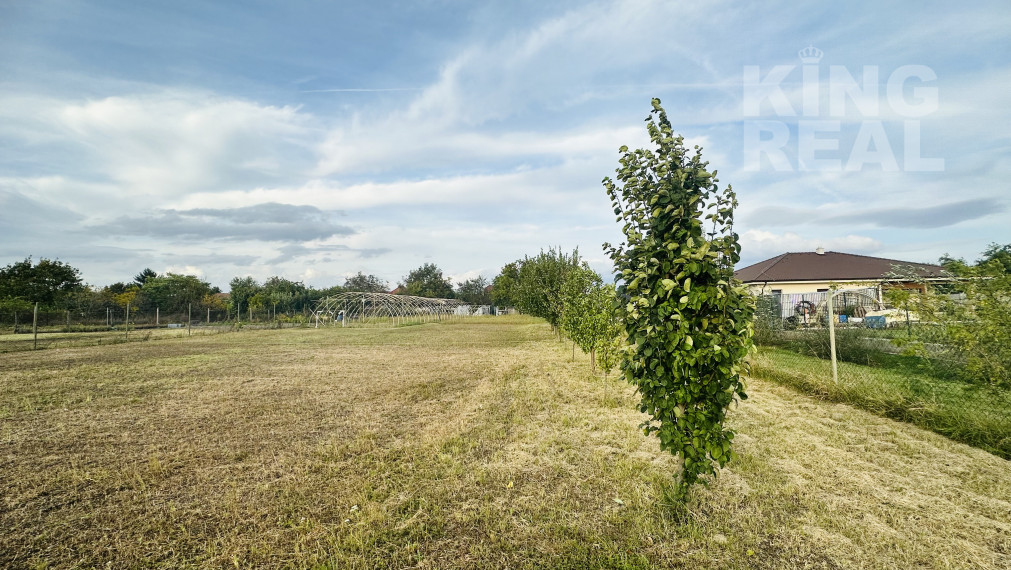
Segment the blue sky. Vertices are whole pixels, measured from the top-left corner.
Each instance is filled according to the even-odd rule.
[[[617,167],[618,147],[647,145],[644,123],[652,97],[660,97],[675,127],[738,193],[737,229],[743,242],[742,266],[788,251],[834,250],[929,263],[946,253],[973,259],[991,242],[1011,243],[1008,181],[1011,177],[1011,8],[1002,2],[696,3],[641,0],[590,2],[160,2],[18,1],[0,2],[0,266],[31,256],[60,259],[81,269],[85,280],[97,286],[130,279],[143,268],[195,274],[225,289],[232,276],[281,276],[323,288],[361,270],[394,282],[422,263],[434,262],[457,281],[480,275],[493,279],[503,264],[550,246],[576,248],[604,275],[610,268],[600,244],[622,238],[600,181]]]

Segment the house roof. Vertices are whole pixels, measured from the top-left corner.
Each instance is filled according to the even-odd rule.
[[[900,267],[904,273],[910,270],[920,278],[934,279],[950,277],[941,266],[845,253],[827,251],[823,253],[811,252],[791,252],[736,270],[734,275],[744,283],[839,280],[881,280],[895,274]]]

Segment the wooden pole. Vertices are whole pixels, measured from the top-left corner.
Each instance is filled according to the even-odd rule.
[[[210,325],[210,309],[208,306],[207,311],[207,315],[206,324]]]
[[[129,319],[130,307],[130,303],[128,300],[126,307],[125,330],[125,337],[128,341],[129,335]]]
[[[37,301],[34,306],[33,319],[33,350],[37,349],[37,328],[38,306]]]
[[[191,334],[192,312],[192,303],[189,304],[188,315],[188,319],[187,326],[188,336],[192,335]]]

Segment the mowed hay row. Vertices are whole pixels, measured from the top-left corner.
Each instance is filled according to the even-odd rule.
[[[261,330],[142,343],[0,354],[0,567],[260,567],[405,568],[490,567],[1011,568],[1011,469],[1008,462],[925,431],[838,404],[820,402],[773,384],[752,380],[749,399],[730,413],[740,457],[685,507],[670,501],[673,460],[640,432],[635,393],[626,383],[590,374],[587,360],[534,319],[491,317],[404,327]]]

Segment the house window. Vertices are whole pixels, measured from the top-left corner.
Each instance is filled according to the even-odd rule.
[[[830,290],[827,288],[821,288],[816,290],[818,291],[816,292],[820,293],[824,292],[828,292]]]
[[[782,290],[780,289],[772,289],[770,293],[771,295],[780,296],[782,295]]]

